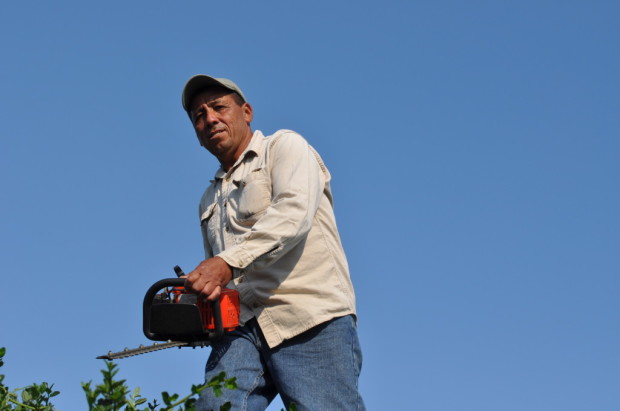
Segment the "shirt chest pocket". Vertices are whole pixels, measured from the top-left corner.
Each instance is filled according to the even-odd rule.
[[[240,180],[234,182],[235,189],[231,191],[229,199],[233,209],[235,218],[240,224],[249,225],[254,224],[264,212],[271,202],[271,188],[268,177],[265,174],[265,170],[261,168],[253,171]]]

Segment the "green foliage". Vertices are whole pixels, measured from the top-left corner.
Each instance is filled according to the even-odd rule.
[[[82,383],[82,387],[86,395],[89,410],[98,411],[115,411],[119,410],[134,411],[138,410],[137,406],[146,402],[146,399],[140,397],[140,388],[135,389],[130,392],[125,380],[115,380],[114,378],[118,372],[117,366],[109,361],[105,361],[106,369],[101,370],[103,377],[103,382],[91,388],[92,380],[87,383]]]
[[[117,365],[110,361],[105,361],[106,369],[102,370],[103,382],[92,388],[92,381],[81,384],[86,396],[89,411],[167,411],[171,410],[184,411],[195,411],[195,403],[200,394],[204,389],[211,388],[216,397],[222,396],[223,389],[237,389],[235,378],[226,379],[225,373],[220,374],[212,379],[205,385],[192,385],[190,394],[183,397],[175,393],[161,392],[161,403],[156,399],[148,403],[146,408],[137,408],[148,401],[141,396],[139,387],[131,391],[124,380],[115,380],[118,370]],[[219,411],[229,411],[232,405],[228,402],[219,407]]]
[[[216,397],[220,397],[225,389],[237,389],[236,378],[227,378],[224,372],[213,378],[208,383],[201,385],[192,385],[189,395],[182,397],[175,393],[161,392],[161,403],[156,399],[151,403],[141,396],[139,387],[131,390],[124,379],[120,380],[114,379],[119,371],[117,365],[110,361],[105,361],[105,369],[100,370],[103,376],[103,382],[92,387],[92,381],[81,384],[85,393],[89,411],[196,411],[195,404],[202,391],[206,389],[211,389]],[[23,388],[19,388],[12,391],[4,384],[4,375],[0,373],[0,411],[58,411],[49,400],[58,395],[60,391],[54,391],[52,386],[45,382],[39,384],[35,383]],[[219,407],[219,411],[230,411],[232,406],[229,401]],[[0,368],[4,363],[3,359],[6,352],[5,347],[0,347]],[[296,404],[291,404],[287,411],[296,411]],[[146,403],[146,407],[138,408]]]
[[[56,409],[50,401],[50,399],[58,395],[60,391],[54,391],[52,386],[45,382],[39,384],[35,383],[23,388],[18,388],[11,391],[4,383],[5,375],[0,374],[0,410],[4,411],[6,410],[25,411],[29,410],[42,411],[55,411]],[[6,352],[6,348],[0,347],[0,368],[4,365],[3,359]]]

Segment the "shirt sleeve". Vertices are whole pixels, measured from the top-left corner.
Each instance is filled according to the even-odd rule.
[[[233,267],[250,270],[260,270],[275,262],[306,237],[311,228],[320,203],[325,185],[325,176],[314,151],[301,136],[293,132],[275,136],[268,153],[268,164],[272,189],[272,200],[270,206],[238,244],[225,250],[217,255]]]

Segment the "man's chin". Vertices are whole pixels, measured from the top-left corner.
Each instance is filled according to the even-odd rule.
[[[208,144],[204,146],[211,154],[217,157],[221,156],[227,152],[227,147],[221,144]]]
[[[218,133],[202,141],[203,145],[211,151],[211,149],[217,150],[217,148],[222,146],[223,145],[225,141],[224,136],[222,133]]]

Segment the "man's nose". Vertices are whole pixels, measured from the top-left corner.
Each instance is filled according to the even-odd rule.
[[[220,121],[217,118],[215,111],[212,109],[207,107],[205,110],[206,120],[207,124],[211,125],[214,124],[215,124]]]

